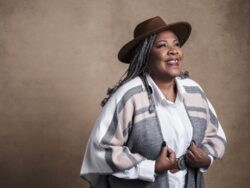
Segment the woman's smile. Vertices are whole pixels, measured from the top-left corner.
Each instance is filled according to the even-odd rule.
[[[173,66],[179,66],[179,60],[177,59],[170,59],[165,61],[168,65]]]

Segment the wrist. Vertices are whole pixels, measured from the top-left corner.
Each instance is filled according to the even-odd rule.
[[[157,174],[159,174],[158,165],[158,161],[156,159],[155,164],[154,173]]]

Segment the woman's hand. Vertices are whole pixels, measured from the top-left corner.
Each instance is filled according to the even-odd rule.
[[[175,153],[171,148],[167,147],[165,142],[163,142],[162,147],[161,153],[159,155],[156,160],[155,165],[155,172],[158,173],[162,173],[162,172],[176,168],[176,157]]]
[[[195,144],[194,145],[193,141],[189,148],[186,154],[186,161],[188,165],[189,166],[195,168],[208,168],[210,164],[211,160],[209,156],[201,149]]]

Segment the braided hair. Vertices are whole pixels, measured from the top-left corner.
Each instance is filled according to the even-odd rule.
[[[107,97],[106,97],[102,100],[101,105],[103,107],[114,93],[118,90],[117,89],[127,82],[138,76],[144,75],[147,70],[148,66],[148,63],[150,52],[156,37],[156,34],[153,34],[147,37],[137,45],[134,51],[133,59],[132,57],[128,68],[116,85],[112,88],[108,88],[107,93]]]

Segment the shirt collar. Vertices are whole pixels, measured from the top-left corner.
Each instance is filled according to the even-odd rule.
[[[177,94],[175,102],[170,101],[166,99],[166,98],[157,85],[153,80],[149,74],[146,74],[146,78],[149,84],[149,85],[152,89],[153,93],[152,93],[154,100],[156,104],[166,103],[171,105],[172,104],[177,105],[182,102],[183,102],[183,97],[185,93],[185,91],[183,87],[181,87],[180,78],[178,77],[175,78],[175,82],[177,86]]]

